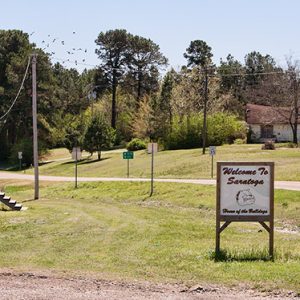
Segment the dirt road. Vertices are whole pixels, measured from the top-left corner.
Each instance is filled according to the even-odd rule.
[[[205,299],[209,300],[222,299],[232,299],[236,300],[240,299],[247,300],[262,299],[266,300],[277,299],[297,299],[296,295],[291,292],[272,294],[263,294],[253,290],[238,288],[240,289],[230,289],[218,286],[213,286],[197,285],[191,288],[180,285],[162,284],[151,284],[147,282],[140,283],[136,282],[131,283],[96,279],[83,277],[67,277],[51,273],[47,274],[39,273],[18,273],[14,271],[0,270],[0,298],[3,300],[23,300],[28,299],[32,300],[51,299],[62,300],[111,299],[133,300],[142,299],[156,300],[163,299],[176,299],[180,300],[195,299]]]

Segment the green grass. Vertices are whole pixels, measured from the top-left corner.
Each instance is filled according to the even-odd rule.
[[[7,267],[24,270],[43,269],[71,272],[90,272],[111,278],[147,280],[164,282],[205,283],[216,283],[228,285],[243,283],[258,288],[284,288],[300,292],[300,233],[300,209],[299,202],[300,192],[279,190],[275,192],[275,228],[286,228],[296,233],[275,231],[275,262],[269,261],[267,257],[268,235],[257,223],[233,223],[222,233],[221,242],[223,257],[216,260],[214,255],[215,237],[215,188],[208,186],[156,183],[154,196],[149,198],[149,183],[81,183],[76,191],[71,184],[43,184],[41,191],[41,200],[32,201],[32,184],[23,183],[16,185],[9,181],[0,181],[0,186],[5,187],[6,193],[23,202],[29,209],[23,212],[0,212],[0,267]]]
[[[300,150],[297,148],[278,148],[275,150],[261,150],[261,144],[250,144],[246,145],[226,145],[217,147],[217,154],[214,161],[275,161],[275,180],[300,180]],[[190,150],[162,151],[155,155],[155,177],[160,178],[210,178],[211,174],[211,159],[208,154],[202,155],[201,149],[188,149]],[[85,159],[79,163],[78,170],[79,176],[94,177],[126,177],[127,171],[127,163],[122,157],[122,150],[105,152],[101,161],[97,161],[95,154],[93,158]],[[151,156],[144,151],[139,151],[135,153],[134,159],[130,161],[130,177],[150,177]],[[74,164],[72,160],[66,161],[58,161],[45,164],[40,167],[40,173],[43,175],[51,175],[74,176]],[[51,152],[50,159],[66,157],[70,157],[70,154],[64,149],[58,149]],[[32,170],[28,170],[27,173],[32,173]]]

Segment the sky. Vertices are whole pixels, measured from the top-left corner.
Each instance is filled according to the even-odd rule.
[[[270,54],[280,66],[285,66],[285,57],[291,55],[295,59],[300,59],[299,19],[300,1],[296,0],[109,0],[25,0],[2,0],[0,10],[0,29],[19,29],[31,34],[30,41],[35,43],[49,53],[53,52],[52,58],[53,62],[59,61],[67,67],[74,67],[81,71],[85,68],[91,68],[100,63],[95,53],[96,46],[95,41],[99,33],[114,29],[125,29],[130,33],[148,38],[160,46],[160,50],[169,59],[169,66],[179,70],[180,66],[186,64],[183,54],[192,40],[204,40],[212,49],[214,62],[218,64],[221,58],[225,59],[229,53],[242,62],[246,54],[254,50],[266,54]]]

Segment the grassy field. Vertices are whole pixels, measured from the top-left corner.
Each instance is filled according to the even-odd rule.
[[[226,145],[217,147],[217,154],[214,161],[275,161],[275,180],[300,180],[300,149],[286,148],[278,148],[274,151],[270,150],[261,150],[261,145],[249,145]],[[190,149],[192,150],[162,151],[155,155],[155,177],[160,178],[210,178],[211,174],[211,159],[208,154],[202,155],[200,149]],[[123,150],[116,150],[111,152],[104,152],[102,161],[97,161],[95,156],[91,158],[85,158],[79,163],[78,172],[79,176],[88,177],[94,176],[99,177],[126,177],[127,171],[127,166],[126,162],[122,157]],[[134,159],[130,161],[130,177],[150,177],[150,170],[151,156],[144,151],[137,151],[135,155]],[[72,160],[62,160],[54,162],[46,163],[40,167],[40,173],[44,175],[55,175],[74,176],[74,164]],[[69,151],[63,149],[58,149],[51,152],[51,155],[47,158],[48,160],[66,158],[70,157]],[[27,170],[27,173],[32,173],[32,170]]]
[[[76,191],[72,184],[62,183],[49,184],[43,183],[41,190],[41,200],[32,201],[32,183],[21,182],[17,185],[10,181],[0,181],[0,187],[5,189],[6,193],[23,202],[29,209],[22,212],[0,211],[0,267],[7,267],[22,270],[53,270],[71,272],[91,272],[101,277],[146,280],[165,282],[182,282],[186,284],[203,283],[213,283],[231,285],[243,283],[262,290],[285,288],[300,292],[300,208],[299,204],[300,192],[275,190],[275,262],[269,261],[267,256],[268,234],[256,223],[234,223],[222,234],[221,245],[225,257],[219,261],[214,261],[215,225],[215,187],[165,183],[155,184],[155,195],[149,199],[149,183],[81,183]]]

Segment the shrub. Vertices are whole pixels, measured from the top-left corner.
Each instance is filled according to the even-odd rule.
[[[297,148],[298,146],[298,144],[292,142],[288,142],[287,145],[288,148]]]
[[[139,150],[146,149],[146,144],[143,140],[136,138],[133,139],[128,143],[126,148],[127,148],[128,151],[135,151]]]
[[[172,121],[172,127],[167,135],[163,138],[164,149],[186,149],[200,147],[202,146],[203,114],[193,114],[193,115],[178,117],[180,116],[175,116]],[[212,145],[221,145],[224,143],[232,143],[236,138],[245,139],[246,137],[246,127],[243,122],[239,121],[235,115],[224,113],[216,113],[207,117],[207,146]]]
[[[25,166],[29,166],[34,163],[33,162],[33,145],[32,138],[24,138],[20,140],[17,143],[12,146],[9,158],[9,161],[14,164],[18,164],[19,161],[18,156],[18,152],[22,152],[22,163],[27,165]],[[41,142],[39,142],[38,147],[39,153],[39,157],[40,157],[46,154],[47,152],[45,145]]]
[[[238,144],[238,145],[242,144],[246,144],[246,140],[238,138],[234,140],[234,144]]]
[[[196,114],[188,116],[175,116],[172,121],[172,126],[168,134],[163,140],[164,148],[169,150],[182,149],[186,149],[200,147],[202,143],[201,131],[202,129],[202,116]]]
[[[233,143],[236,138],[242,139],[246,138],[246,127],[242,122],[238,120],[236,116],[231,114],[225,113],[216,113],[208,117],[207,122],[207,141],[208,145],[217,145],[215,146],[221,145],[224,143]]]

